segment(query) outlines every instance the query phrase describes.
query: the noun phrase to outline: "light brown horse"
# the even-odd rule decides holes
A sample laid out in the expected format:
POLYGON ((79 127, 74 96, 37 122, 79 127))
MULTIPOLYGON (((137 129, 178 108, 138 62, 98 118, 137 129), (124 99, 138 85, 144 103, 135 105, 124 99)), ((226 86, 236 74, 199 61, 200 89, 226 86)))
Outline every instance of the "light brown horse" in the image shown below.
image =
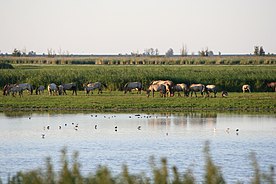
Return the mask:
POLYGON ((154 84, 150 85, 147 91, 147 97, 151 96, 150 95, 150 93, 151 91, 154 98, 154 92, 160 91, 158 92, 160 92, 160 96, 162 97, 166 97, 167 92, 166 85, 162 84, 158 85, 160 84, 154 84))
POLYGON ((276 82, 269 82, 271 83, 267 83, 267 86, 273 89, 273 91, 275 91, 276 93, 276 82))
POLYGON ((180 92, 182 92, 183 91, 185 96, 188 96, 189 90, 187 85, 183 83, 179 84, 176 84, 173 88, 173 92, 175 92, 173 93, 178 92, 178 96, 181 96, 180 92))
POLYGON ((242 90, 244 94, 247 90, 249 93, 251 93, 251 91, 250 87, 251 89, 250 85, 246 84, 242 86, 242 90))
POLYGON ((172 81, 168 80, 155 80, 157 81, 153 81, 149 84, 152 85, 156 85, 154 84, 161 85, 161 84, 165 85, 167 93, 167 95, 170 94, 170 96, 174 96, 173 89, 174 83, 172 81))

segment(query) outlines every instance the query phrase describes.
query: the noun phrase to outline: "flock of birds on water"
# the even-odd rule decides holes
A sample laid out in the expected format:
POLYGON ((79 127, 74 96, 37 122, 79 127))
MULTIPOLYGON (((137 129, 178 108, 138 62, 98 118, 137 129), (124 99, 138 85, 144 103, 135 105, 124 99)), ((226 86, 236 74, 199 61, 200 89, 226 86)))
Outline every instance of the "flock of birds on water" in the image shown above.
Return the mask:
MULTIPOLYGON (((79 124, 71 123, 71 124, 74 128, 75 131, 78 131, 79 129, 79 124)), ((103 116, 103 117, 108 119, 115 118, 116 118, 116 115, 112 115, 114 116, 103 116)), ((44 132, 46 130, 50 130, 50 125, 46 125, 48 126, 44 126, 43 128, 44 132)), ((143 116, 139 114, 138 114, 134 115, 134 116, 139 118, 143 118, 143 116)), ((230 129, 228 126, 225 131, 225 132, 229 134, 230 133, 230 129)), ((239 135, 239 131, 241 131, 237 128, 235 129, 236 135, 239 135)), ((115 132, 118 132, 118 127, 117 124, 114 128, 115 132)), ((41 136, 44 140, 46 135, 45 133, 42 133, 41 136)), ((98 129, 98 125, 96 123, 94 126, 95 131, 96 130, 98 129)), ((144 114, 144 118, 152 118, 152 116, 150 115, 145 116, 144 114)), ((142 127, 140 124, 137 128, 138 131, 140 131, 142 127)), ((91 115, 92 119, 93 117, 97 118, 99 116, 97 115, 91 115)), ((58 127, 59 131, 60 129, 61 131, 62 127, 60 124, 58 127)), ((65 127, 69 126, 68 123, 65 123, 64 125, 65 127)), ((215 132, 218 130, 215 128, 213 128, 213 132, 215 132)), ((129 114, 129 119, 130 119, 133 117, 130 115, 129 114)), ((168 134, 170 133, 166 132, 166 136, 170 135, 168 134)), ((155 116, 156 120, 158 117, 159 116, 155 116)), ((169 116, 166 116, 166 118, 169 118, 169 116)), ((28 118, 31 119, 31 116, 28 118)))

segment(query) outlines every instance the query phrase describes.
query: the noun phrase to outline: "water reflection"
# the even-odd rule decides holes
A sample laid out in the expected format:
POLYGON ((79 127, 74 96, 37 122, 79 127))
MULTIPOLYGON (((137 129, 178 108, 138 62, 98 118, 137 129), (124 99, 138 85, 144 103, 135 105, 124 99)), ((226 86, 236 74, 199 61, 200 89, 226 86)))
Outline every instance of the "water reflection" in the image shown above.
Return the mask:
POLYGON ((97 165, 106 164, 114 171, 121 171, 121 166, 124 162, 131 169, 136 171, 150 172, 151 168, 147 165, 149 156, 167 157, 169 162, 175 165, 183 172, 189 165, 194 165, 195 174, 202 172, 204 159, 202 155, 203 143, 207 140, 211 140, 211 147, 213 158, 227 175, 227 183, 235 183, 238 178, 243 181, 247 181, 248 177, 249 160, 247 156, 252 151, 256 152, 262 168, 274 163, 276 159, 275 151, 276 143, 276 115, 270 115, 218 114, 220 113, 204 112, 162 113, 122 114, 110 114, 82 112, 73 112, 67 111, 66 113, 60 112, 47 112, 43 113, 33 112, 10 112, 0 113, 0 124, 1 128, 0 139, 0 176, 3 180, 10 174, 21 170, 32 169, 43 165, 45 157, 50 156, 58 163, 60 149, 66 146, 73 151, 79 151, 81 158, 81 164, 84 171, 89 172, 93 171, 97 165), (239 128, 239 137, 234 131, 239 128), (229 127, 229 132, 224 131, 229 127), (216 127, 216 132, 212 131, 216 127))
POLYGON ((169 113, 164 114, 160 114, 160 116, 156 115, 151 118, 148 120, 148 124, 153 127, 156 126, 163 126, 161 125, 170 126, 173 124, 173 125, 178 126, 187 127, 188 125, 192 126, 207 127, 215 127, 217 122, 217 113, 210 113, 212 112, 204 113, 192 112, 188 112, 186 113, 177 113, 173 114, 169 113))

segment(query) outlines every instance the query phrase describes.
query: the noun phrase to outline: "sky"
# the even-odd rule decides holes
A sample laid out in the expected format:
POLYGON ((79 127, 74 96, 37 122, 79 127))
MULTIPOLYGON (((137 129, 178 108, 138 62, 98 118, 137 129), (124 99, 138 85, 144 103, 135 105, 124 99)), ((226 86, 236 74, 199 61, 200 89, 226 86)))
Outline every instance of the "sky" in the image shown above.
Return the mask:
POLYGON ((187 48, 189 54, 194 53, 207 48, 215 53, 230 54, 246 54, 253 53, 254 46, 263 46, 265 52, 276 53, 276 0, 0 0, 0 53, 11 53, 15 48, 27 51, 33 50, 38 53, 47 53, 48 48, 54 50, 58 53, 64 52, 72 54, 117 54, 143 53, 146 48, 157 48, 160 54, 164 54, 169 48, 173 49, 175 54, 179 53, 183 45, 187 48))

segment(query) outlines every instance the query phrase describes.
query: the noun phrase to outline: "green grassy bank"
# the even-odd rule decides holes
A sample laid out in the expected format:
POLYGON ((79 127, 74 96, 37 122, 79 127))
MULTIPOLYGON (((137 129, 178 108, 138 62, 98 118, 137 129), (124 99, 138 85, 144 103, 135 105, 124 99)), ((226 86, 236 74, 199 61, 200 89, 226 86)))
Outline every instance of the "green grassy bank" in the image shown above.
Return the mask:
POLYGON ((25 91, 23 97, 15 96, 17 97, 0 95, 0 111, 15 110, 34 110, 38 111, 55 110, 88 110, 102 112, 132 112, 136 111, 159 112, 166 111, 170 112, 193 111, 199 110, 208 111, 244 111, 274 113, 276 110, 276 92, 248 93, 229 93, 229 97, 223 98, 218 95, 218 98, 213 98, 197 97, 185 97, 182 95, 181 97, 175 96, 173 97, 161 98, 157 92, 154 98, 150 95, 149 99, 143 91, 142 94, 125 94, 121 91, 105 91, 101 94, 94 93, 93 95, 86 96, 83 91, 79 91, 78 96, 72 96, 70 91, 68 95, 60 96, 49 96, 46 91, 43 95, 29 95, 25 91))

